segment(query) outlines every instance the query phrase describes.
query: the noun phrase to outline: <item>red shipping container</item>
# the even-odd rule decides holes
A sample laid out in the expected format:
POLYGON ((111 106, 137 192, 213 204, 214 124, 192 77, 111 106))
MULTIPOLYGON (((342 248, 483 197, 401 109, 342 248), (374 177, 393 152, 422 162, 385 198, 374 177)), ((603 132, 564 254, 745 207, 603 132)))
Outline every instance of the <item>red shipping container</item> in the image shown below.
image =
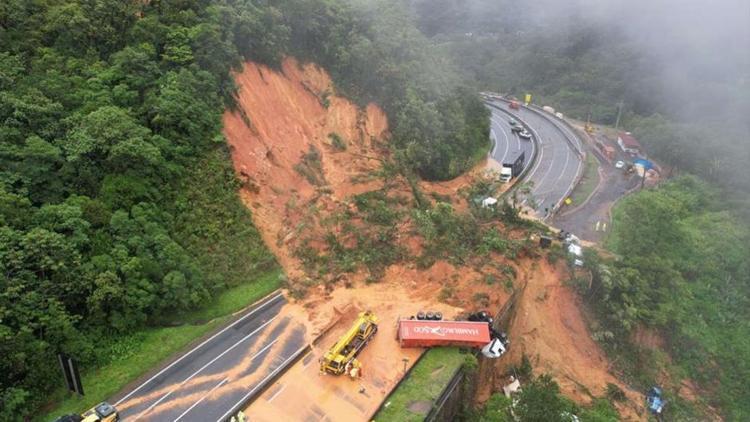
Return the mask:
POLYGON ((478 348, 483 347, 491 341, 489 326, 487 322, 455 321, 446 321, 416 320, 400 319, 397 336, 401 347, 422 347, 445 346, 473 347, 478 348))

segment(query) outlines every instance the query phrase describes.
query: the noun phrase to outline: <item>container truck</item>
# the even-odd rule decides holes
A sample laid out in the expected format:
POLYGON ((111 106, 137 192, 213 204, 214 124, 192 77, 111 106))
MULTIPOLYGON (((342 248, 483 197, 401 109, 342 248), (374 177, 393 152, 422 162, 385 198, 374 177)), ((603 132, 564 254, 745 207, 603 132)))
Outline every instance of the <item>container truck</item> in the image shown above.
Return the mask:
POLYGON ((513 178, 518 176, 522 171, 524 167, 525 161, 525 154, 523 150, 519 150, 512 153, 503 161, 502 166, 500 170, 500 174, 499 178, 501 182, 509 182, 513 178))
POLYGON ((448 321, 444 320, 438 321, 407 319, 399 319, 397 337, 401 347, 419 347, 452 346, 482 348, 488 345, 491 341, 490 328, 488 322, 478 321, 448 321))

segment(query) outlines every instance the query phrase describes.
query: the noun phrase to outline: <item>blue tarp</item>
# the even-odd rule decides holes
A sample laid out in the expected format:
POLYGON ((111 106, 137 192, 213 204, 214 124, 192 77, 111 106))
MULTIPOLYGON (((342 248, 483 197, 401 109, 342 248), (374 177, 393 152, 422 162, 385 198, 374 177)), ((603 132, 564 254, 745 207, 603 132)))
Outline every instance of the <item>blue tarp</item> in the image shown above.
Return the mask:
POLYGON ((645 170, 649 170, 653 168, 654 167, 652 162, 646 159, 640 158, 633 160, 633 164, 642 166, 645 170))

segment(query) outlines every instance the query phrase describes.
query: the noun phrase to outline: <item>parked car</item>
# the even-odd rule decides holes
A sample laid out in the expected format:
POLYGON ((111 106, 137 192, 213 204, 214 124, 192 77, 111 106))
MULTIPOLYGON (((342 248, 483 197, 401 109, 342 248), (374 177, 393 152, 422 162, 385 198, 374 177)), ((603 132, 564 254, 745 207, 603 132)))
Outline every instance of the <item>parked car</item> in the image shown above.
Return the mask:
POLYGON ((511 126, 511 131, 514 132, 521 132, 525 130, 521 125, 514 125, 516 126, 511 126))
POLYGON ((624 161, 620 160, 619 160, 615 163, 615 167, 616 169, 620 169, 624 168, 625 164, 624 161))
POLYGON ((527 139, 531 139, 532 135, 528 131, 524 130, 518 134, 522 138, 527 139))
POLYGON ((518 122, 514 119, 510 118, 512 119, 509 119, 508 123, 512 126, 514 126, 518 125, 518 122))

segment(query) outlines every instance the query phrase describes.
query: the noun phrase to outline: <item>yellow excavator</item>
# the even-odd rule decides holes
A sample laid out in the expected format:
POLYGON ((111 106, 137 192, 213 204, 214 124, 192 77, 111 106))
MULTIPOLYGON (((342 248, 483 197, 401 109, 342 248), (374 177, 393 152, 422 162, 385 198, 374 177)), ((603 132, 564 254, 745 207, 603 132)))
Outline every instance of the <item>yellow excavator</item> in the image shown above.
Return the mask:
POLYGON ((321 374, 331 374, 336 375, 349 374, 353 379, 361 375, 361 363, 355 358, 369 342, 377 331, 377 318, 371 312, 367 311, 359 314, 353 325, 325 354, 320 360, 320 370, 321 374))

